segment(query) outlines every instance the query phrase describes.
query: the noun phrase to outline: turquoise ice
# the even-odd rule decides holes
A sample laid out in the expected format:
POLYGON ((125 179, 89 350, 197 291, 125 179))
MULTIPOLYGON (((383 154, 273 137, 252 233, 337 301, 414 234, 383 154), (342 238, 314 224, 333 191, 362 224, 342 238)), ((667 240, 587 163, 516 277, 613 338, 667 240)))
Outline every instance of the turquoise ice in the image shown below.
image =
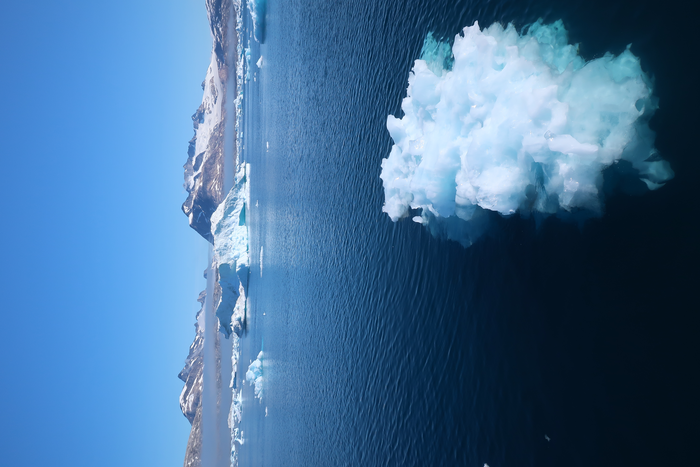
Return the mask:
MULTIPOLYGON (((650 78, 642 71, 639 60, 628 48, 617 56, 610 54, 587 62, 578 55, 578 46, 568 43, 568 34, 561 21, 546 25, 540 20, 518 33, 512 23, 504 27, 496 23, 482 30, 476 22, 457 35, 452 46, 437 41, 430 35, 426 38, 421 58, 416 60, 408 79, 407 97, 402 102, 403 118, 388 116, 387 127, 394 144, 388 157, 382 161, 382 176, 385 192, 384 210, 394 221, 409 216, 409 209, 422 209, 414 221, 425 224, 461 225, 460 220, 478 224, 485 209, 507 216, 517 212, 549 214, 585 211, 591 215, 602 213, 602 170, 616 162, 628 161, 649 190, 657 189, 674 176, 670 164, 661 158, 654 146, 655 135, 647 124, 657 108, 650 78)), ((472 241, 480 232, 474 227, 469 235, 472 241)))

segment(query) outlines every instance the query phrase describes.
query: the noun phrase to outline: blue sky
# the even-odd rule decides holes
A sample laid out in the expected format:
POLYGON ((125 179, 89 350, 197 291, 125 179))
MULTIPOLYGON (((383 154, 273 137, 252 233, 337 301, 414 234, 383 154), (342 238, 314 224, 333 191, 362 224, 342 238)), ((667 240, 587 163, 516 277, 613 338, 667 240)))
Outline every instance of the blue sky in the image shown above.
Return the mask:
POLYGON ((180 207, 185 198, 182 167, 193 128, 190 117, 199 104, 211 47, 204 0, 40 1, 0 3, 0 126, 4 207, 1 224, 1 302, 0 348, 3 360, 0 384, 2 465, 17 467, 173 466, 182 464, 190 425, 179 411, 178 399, 182 384, 177 378, 192 339, 197 294, 205 286, 201 276, 206 263, 206 242, 189 228, 180 207))

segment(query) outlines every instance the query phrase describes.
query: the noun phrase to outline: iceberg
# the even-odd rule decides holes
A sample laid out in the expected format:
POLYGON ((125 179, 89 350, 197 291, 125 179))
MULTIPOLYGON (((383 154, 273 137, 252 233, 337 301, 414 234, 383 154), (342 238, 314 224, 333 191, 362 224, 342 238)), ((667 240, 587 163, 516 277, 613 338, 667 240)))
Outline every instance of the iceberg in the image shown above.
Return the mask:
POLYGON ((219 283, 221 287, 221 296, 215 313, 219 319, 222 332, 228 337, 240 328, 244 316, 249 274, 248 233, 246 221, 246 206, 248 198, 248 185, 246 177, 247 164, 239 164, 234 185, 212 216, 212 234, 214 238, 214 257, 218 265, 219 283))
POLYGON ((251 78, 251 74, 252 76, 250 61, 251 63, 251 51, 249 47, 245 48, 244 52, 245 58, 245 81, 248 82, 251 78))
POLYGON ((257 41, 261 43, 264 42, 265 16, 266 12, 267 0, 248 0, 247 5, 250 12, 254 27, 254 34, 257 41))
POLYGON ((246 373, 246 380, 255 386, 254 387, 255 397, 261 399, 262 399, 263 381, 263 351, 260 351, 256 359, 251 363, 247 372, 246 373))
POLYGON ((487 226, 488 213, 567 217, 602 215, 603 206, 603 170, 620 162, 632 167, 634 176, 653 191, 675 176, 669 164, 660 157, 654 146, 655 135, 648 125, 657 107, 650 78, 641 70, 640 61, 628 48, 616 57, 610 53, 588 62, 578 55, 578 44, 569 44, 567 31, 561 21, 545 25, 541 19, 517 32, 513 25, 494 24, 482 30, 476 22, 456 36, 452 47, 429 34, 408 78, 407 96, 402 100, 403 117, 387 116, 387 129, 395 144, 382 163, 381 177, 385 192, 384 210, 394 222, 409 216, 429 228, 434 235, 455 239, 468 246, 481 235, 487 226))

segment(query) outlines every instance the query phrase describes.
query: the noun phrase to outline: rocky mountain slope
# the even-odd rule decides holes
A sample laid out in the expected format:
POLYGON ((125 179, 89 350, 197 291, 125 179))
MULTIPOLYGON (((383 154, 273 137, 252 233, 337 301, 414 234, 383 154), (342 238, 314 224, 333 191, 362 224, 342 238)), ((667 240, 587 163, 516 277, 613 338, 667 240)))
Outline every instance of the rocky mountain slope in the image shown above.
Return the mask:
POLYGON ((185 189, 189 194, 181 209, 188 217, 190 226, 212 244, 210 217, 225 195, 223 191, 224 161, 224 143, 226 120, 227 83, 230 73, 235 73, 235 55, 228 52, 236 49, 236 35, 232 28, 231 15, 234 8, 238 8, 238 2, 234 0, 206 0, 206 7, 213 39, 212 56, 205 80, 202 84, 203 92, 202 103, 192 117, 194 130, 194 136, 189 142, 187 161, 184 166, 185 189))

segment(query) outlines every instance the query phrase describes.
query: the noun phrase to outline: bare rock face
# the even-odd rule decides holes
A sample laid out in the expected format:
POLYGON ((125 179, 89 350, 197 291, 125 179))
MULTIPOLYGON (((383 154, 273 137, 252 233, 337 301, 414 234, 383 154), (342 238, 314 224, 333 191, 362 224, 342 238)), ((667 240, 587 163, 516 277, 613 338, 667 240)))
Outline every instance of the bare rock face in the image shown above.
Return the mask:
MULTIPOLYGON (((204 357, 203 353, 204 345, 204 331, 199 325, 199 317, 205 312, 206 290, 199 293, 198 300, 201 309, 197 312, 195 326, 195 337, 189 351, 184 367, 178 376, 185 384, 180 396, 180 406, 184 416, 188 419, 192 426, 188 441, 184 464, 185 467, 201 467, 202 429, 202 398, 204 357)), ((217 386, 221 388, 220 373, 220 362, 219 333, 216 333, 216 341, 215 346, 217 367, 216 371, 217 377, 217 386)), ((218 283, 218 270, 214 266, 213 271, 216 275, 212 301, 217 304, 221 297, 221 289, 218 283)), ((220 397, 221 391, 218 391, 217 407, 221 404, 220 397)), ((208 270, 203 273, 206 279, 208 270)))
MULTIPOLYGON (((184 166, 185 170, 185 187, 188 192, 188 196, 182 207, 183 212, 188 216, 190 226, 209 242, 213 244, 210 218, 223 198, 224 131, 225 121, 221 120, 213 129, 209 136, 205 151, 195 154, 197 134, 190 140, 187 161, 184 166)), ((198 116, 201 106, 192 118, 198 116)))
MULTIPOLYGON (((189 355, 186 359, 184 368, 178 376, 185 384, 180 397, 180 406, 183 413, 190 423, 193 424, 197 412, 201 405, 202 384, 203 370, 203 348, 204 336, 198 321, 195 323, 196 333, 195 338, 190 347, 189 355)), ((202 291, 197 299, 201 303, 201 308, 197 315, 197 321, 204 310, 204 305, 206 297, 206 291, 202 291)))
POLYGON ((226 50, 228 50, 228 21, 231 14, 232 0, 206 0, 206 4, 207 12, 214 43, 213 50, 220 65, 220 69, 228 67, 226 50))
POLYGON ((178 376, 185 383, 180 398, 180 406, 183 413, 192 426, 188 441, 184 465, 186 467, 201 467, 202 429, 201 425, 202 413, 201 399, 202 395, 203 371, 203 354, 204 334, 199 325, 199 319, 204 310, 206 295, 206 291, 202 291, 197 299, 201 306, 200 310, 197 314, 197 320, 195 324, 196 333, 183 369, 178 376))
POLYGON ((188 441, 185 459, 184 462, 184 467, 201 467, 202 430, 201 422, 202 416, 201 404, 197 409, 196 414, 193 420, 192 427, 188 441))

